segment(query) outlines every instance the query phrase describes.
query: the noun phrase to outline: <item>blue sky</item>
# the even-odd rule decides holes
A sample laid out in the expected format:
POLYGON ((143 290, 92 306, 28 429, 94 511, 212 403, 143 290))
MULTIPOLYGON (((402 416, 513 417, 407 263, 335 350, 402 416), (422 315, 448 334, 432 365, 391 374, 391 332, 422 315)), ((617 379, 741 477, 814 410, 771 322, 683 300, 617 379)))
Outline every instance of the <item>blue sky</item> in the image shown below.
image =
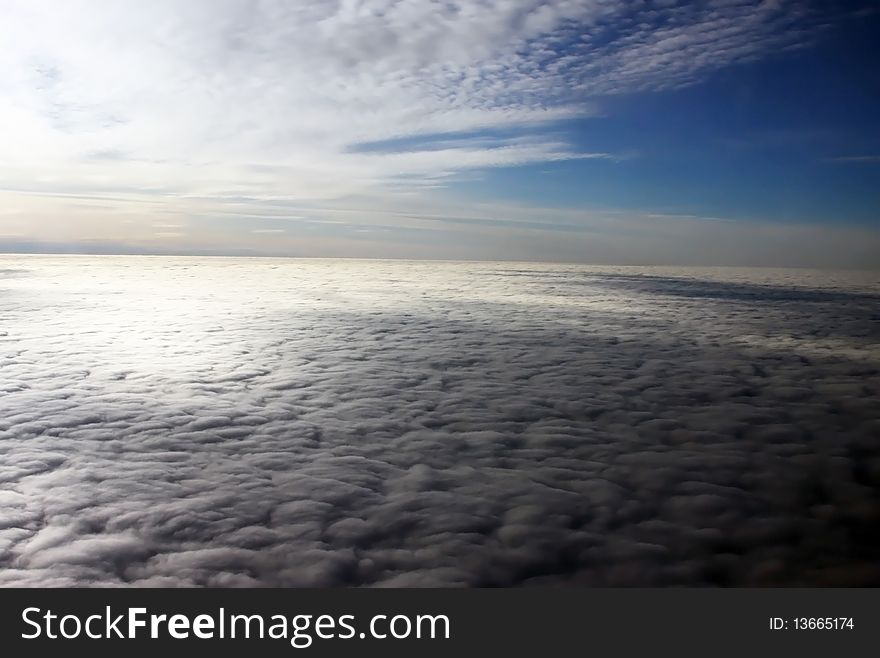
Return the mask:
POLYGON ((605 160, 568 161, 549 165, 535 164, 491 172, 486 193, 495 195, 502 189, 533 203, 579 204, 736 218, 880 225, 880 59, 876 42, 880 28, 880 12, 861 16, 845 14, 810 47, 726 68, 685 89, 602 98, 603 116, 570 122, 565 127, 579 146, 621 155, 616 163, 605 160))
POLYGON ((8 72, 0 88, 0 250, 551 260, 605 263, 876 266, 880 236, 880 59, 875 40, 880 24, 877 4, 748 0, 614 2, 610 0, 488 0, 477 2, 402 0, 151 2, 136 9, 122 0, 5 1, 0 4, 0 55, 8 72))

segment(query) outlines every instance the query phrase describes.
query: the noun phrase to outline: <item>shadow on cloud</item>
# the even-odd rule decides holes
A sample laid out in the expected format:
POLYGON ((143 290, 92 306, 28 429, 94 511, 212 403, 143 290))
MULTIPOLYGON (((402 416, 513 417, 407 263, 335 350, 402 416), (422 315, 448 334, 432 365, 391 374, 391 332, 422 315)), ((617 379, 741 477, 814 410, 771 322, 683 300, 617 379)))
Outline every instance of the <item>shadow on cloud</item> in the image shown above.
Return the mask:
POLYGON ((33 269, 49 281, 65 279, 63 291, 7 287, 0 298, 9 329, 0 339, 2 378, 0 583, 7 585, 301 586, 707 585, 879 585, 880 457, 876 347, 839 329, 849 313, 859 322, 875 297, 799 297, 795 290, 772 301, 746 295, 749 286, 696 280, 631 279, 587 268, 363 262, 343 265, 278 261, 90 260, 91 273, 73 273, 66 259, 46 259, 33 269), (846 344, 797 337, 805 321, 846 344), (677 294, 691 286, 715 294, 677 294))

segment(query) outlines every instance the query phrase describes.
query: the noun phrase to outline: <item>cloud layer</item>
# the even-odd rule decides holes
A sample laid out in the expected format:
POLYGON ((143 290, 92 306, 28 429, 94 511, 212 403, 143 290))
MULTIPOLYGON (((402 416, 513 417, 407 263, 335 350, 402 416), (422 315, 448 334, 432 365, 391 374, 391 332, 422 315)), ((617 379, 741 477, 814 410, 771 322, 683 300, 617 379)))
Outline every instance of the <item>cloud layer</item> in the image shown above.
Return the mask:
POLYGON ((877 407, 879 282, 854 273, 468 264, 211 259, 6 257, 0 260, 0 382, 0 506, 0 585, 465 585, 879 584, 880 456, 877 407))

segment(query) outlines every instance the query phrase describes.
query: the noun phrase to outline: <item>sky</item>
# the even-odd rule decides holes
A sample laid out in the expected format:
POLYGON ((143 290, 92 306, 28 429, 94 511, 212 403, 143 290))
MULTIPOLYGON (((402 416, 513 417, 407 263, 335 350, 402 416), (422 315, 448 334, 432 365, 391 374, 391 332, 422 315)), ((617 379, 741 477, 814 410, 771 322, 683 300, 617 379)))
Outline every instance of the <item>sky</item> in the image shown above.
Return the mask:
POLYGON ((751 1, 472 0, 467 2, 415 0, 155 0, 145 4, 120 0, 0 1, 0 251, 528 260, 640 264, 880 267, 880 59, 874 37, 880 27, 880 7, 875 2, 751 1))

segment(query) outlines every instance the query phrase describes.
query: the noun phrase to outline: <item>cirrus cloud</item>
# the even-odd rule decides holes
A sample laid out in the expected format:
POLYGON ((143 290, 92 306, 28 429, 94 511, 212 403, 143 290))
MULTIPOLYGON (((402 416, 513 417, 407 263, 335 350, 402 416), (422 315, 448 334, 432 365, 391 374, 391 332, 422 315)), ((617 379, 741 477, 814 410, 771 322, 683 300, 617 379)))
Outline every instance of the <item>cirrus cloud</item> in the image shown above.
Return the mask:
POLYGON ((599 110, 593 99, 604 94, 682 86, 728 64, 806 42, 814 30, 807 10, 793 2, 646 3, 641 7, 603 0, 441 2, 376 0, 287 2, 230 0, 179 3, 162 0, 138 7, 116 0, 78 0, 64 3, 4 2, 0 53, 8 73, 0 84, 0 139, 5 144, 0 166, 7 188, 137 191, 160 194, 245 194, 332 199, 394 183, 415 184, 465 170, 613 154, 585 152, 548 128, 561 119, 594 115, 599 110), (358 150, 358 145, 415 137, 424 141, 402 150, 358 150), (424 140, 451 132, 461 138, 445 148, 425 148, 424 140), (485 142, 486 130, 496 131, 497 139, 485 142))

